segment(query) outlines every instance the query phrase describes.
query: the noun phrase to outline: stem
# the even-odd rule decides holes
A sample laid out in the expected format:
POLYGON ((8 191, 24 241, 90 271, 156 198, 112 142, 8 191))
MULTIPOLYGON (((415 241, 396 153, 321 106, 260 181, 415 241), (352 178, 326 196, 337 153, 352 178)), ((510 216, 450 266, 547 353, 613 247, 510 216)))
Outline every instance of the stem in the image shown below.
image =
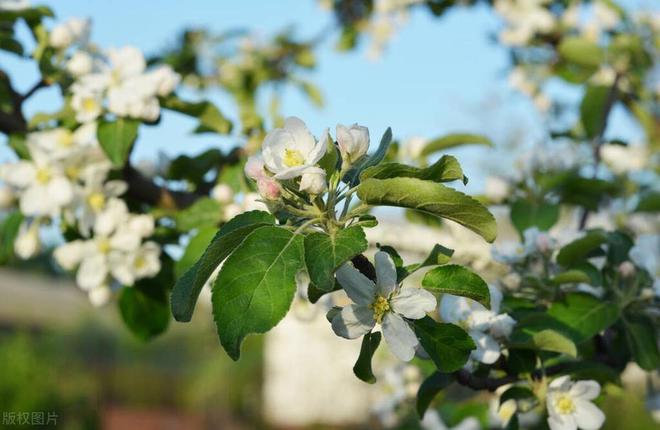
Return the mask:
POLYGON ((25 94, 21 96, 21 102, 25 101, 26 100, 36 93, 39 89, 44 88, 50 86, 50 83, 43 79, 41 79, 30 88, 25 94))
MULTIPOLYGON (((622 74, 617 73, 611 87, 608 92, 606 101, 603 110, 600 126, 596 135, 592 141, 594 164, 594 169, 592 178, 596 180, 601 160, 601 149, 605 132, 607 127, 610 114, 614 104, 616 102, 618 95, 618 84, 622 74)), ((586 226, 590 213, 589 209, 585 208, 579 221, 579 230, 584 230, 586 226)))

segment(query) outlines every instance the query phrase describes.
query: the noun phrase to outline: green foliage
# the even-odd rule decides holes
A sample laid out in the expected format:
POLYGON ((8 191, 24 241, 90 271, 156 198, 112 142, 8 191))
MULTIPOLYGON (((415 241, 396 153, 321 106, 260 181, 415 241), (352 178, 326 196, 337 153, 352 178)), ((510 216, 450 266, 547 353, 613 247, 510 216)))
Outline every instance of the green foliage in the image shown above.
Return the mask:
POLYGON ((437 371, 424 380, 419 389, 417 394, 416 405, 416 410, 419 417, 423 418, 425 413, 433 399, 438 393, 446 388, 454 382, 454 380, 451 374, 439 372, 437 371))
POLYGON ((0 224, 0 264, 5 264, 14 256, 14 243, 24 218, 22 214, 18 211, 16 211, 9 214, 0 224))
POLYGON ((182 322, 190 321, 197 299, 202 288, 219 265, 245 238, 248 234, 257 228, 274 224, 275 220, 269 213, 258 211, 251 211, 237 216, 223 226, 217 234, 201 257, 176 283, 172 292, 171 302, 173 315, 176 320, 182 322))
POLYGON ((556 285, 575 283, 589 283, 593 280, 588 274, 582 271, 575 269, 564 271, 553 276, 550 280, 550 282, 556 285))
POLYGON ((610 91, 609 87, 599 86, 588 86, 580 106, 580 115, 582 124, 588 138, 592 138, 601 132, 604 124, 606 111, 605 109, 610 91))
POLYGON ((444 136, 434 139, 427 143, 421 152, 420 156, 425 156, 454 147, 473 144, 487 146, 491 147, 494 146, 490 139, 482 135, 462 133, 457 133, 444 136))
POLYGON ((392 130, 388 127, 382 137, 379 145, 376 151, 369 156, 365 157, 350 169, 343 178, 343 180, 353 186, 358 184, 360 181, 360 175, 367 168, 378 165, 385 157, 392 142, 392 130))
POLYGON ((372 205, 395 206, 414 209, 457 222, 480 235, 489 242, 494 241, 497 233, 497 228, 494 217, 485 207, 471 197, 438 183, 412 178, 375 179, 370 178, 360 184, 357 191, 358 197, 366 203, 372 205))
POLYGON ((240 355, 240 345, 245 336, 251 333, 264 333, 276 325, 286 314, 296 291, 295 275, 304 267, 304 259, 303 236, 275 226, 262 226, 249 234, 224 263, 213 288, 213 312, 221 344, 232 359, 237 360, 240 355))
POLYGON ((573 332, 571 328, 544 313, 533 313, 518 321, 518 322, 511 336, 509 345, 514 348, 523 349, 530 349, 540 351, 547 351, 565 354, 573 357, 577 357, 577 348, 572 338, 573 332))
POLYGON ((572 329, 573 334, 572 338, 577 343, 583 342, 604 330, 616 322, 619 317, 619 312, 618 308, 615 304, 599 299, 587 294, 577 293, 567 294, 563 300, 553 303, 549 309, 548 314, 572 329))
POLYGON ((577 37, 567 37, 563 38, 558 48, 558 51, 562 58, 577 65, 589 68, 598 68, 602 61, 604 56, 601 48, 595 43, 585 38, 575 36, 577 37))
POLYGON ((407 276, 415 272, 420 269, 431 266, 442 265, 448 263, 453 255, 454 250, 445 247, 439 244, 435 244, 428 256, 421 263, 417 263, 406 266, 404 268, 407 276))
POLYGON ((425 168, 419 168, 397 163, 383 163, 364 170, 360 176, 360 180, 364 181, 369 178, 384 179, 399 177, 404 177, 415 178, 437 182, 448 182, 456 180, 462 180, 467 184, 467 179, 464 175, 460 165, 454 156, 445 155, 430 166, 425 168))
POLYGON ((212 227, 217 226, 222 219, 221 205, 217 200, 205 197, 198 200, 191 206, 175 213, 174 217, 177 229, 181 232, 187 232, 197 228, 212 227))
POLYGON ((199 124, 194 131, 195 133, 212 132, 220 134, 227 134, 231 132, 232 128, 232 124, 220 111, 214 104, 208 101, 196 102, 187 102, 179 98, 175 95, 171 95, 160 99, 161 106, 167 109, 175 111, 198 119, 199 124))
POLYGON ((199 229, 195 235, 191 237, 182 257, 175 263, 175 276, 178 278, 191 268, 202 255, 210 243, 216 235, 219 230, 215 227, 204 227, 199 229))
POLYGON ((543 202, 538 203, 520 199, 512 203, 510 209, 510 217, 513 224, 516 229, 522 237, 525 230, 532 227, 536 227, 542 231, 547 231, 558 221, 560 213, 560 205, 543 202))
POLYGON ((595 230, 587 233, 584 237, 577 239, 561 248, 557 256, 557 262, 564 266, 570 266, 580 262, 590 256, 594 252, 600 249, 600 248, 607 240, 607 235, 603 232, 599 230, 595 230))
POLYGON ((120 118, 113 121, 101 121, 98 126, 97 135, 99 141, 102 148, 112 163, 114 167, 122 167, 127 161, 133 145, 137 138, 138 134, 139 121, 120 118))
POLYGON ((469 335, 461 328, 453 324, 445 323, 438 323, 428 316, 414 321, 413 326, 414 330, 418 337, 421 344, 433 361, 440 372, 452 372, 460 369, 467 361, 472 350, 476 348, 475 344, 469 335))
POLYGON ((371 363, 373 356, 379 345, 382 337, 380 332, 370 332, 363 336, 363 338, 359 356, 353 368, 354 374, 361 380, 371 384, 376 383, 376 378, 373 373, 371 363))
POLYGON ((317 288, 326 292, 331 290, 334 285, 334 273, 337 268, 356 255, 366 250, 368 245, 362 227, 355 226, 333 232, 329 234, 322 232, 309 233, 304 239, 306 268, 312 284, 317 288))
POLYGON ((626 337, 630 350, 635 361, 641 368, 650 371, 657 370, 660 366, 660 353, 658 349, 657 338, 657 334, 649 320, 643 317, 636 316, 636 317, 626 319, 624 322, 626 337))
POLYGON ((170 317, 169 306, 167 299, 167 294, 161 289, 157 288, 153 288, 141 280, 139 283, 132 287, 123 288, 120 294, 119 301, 119 307, 122 318, 125 324, 136 337, 144 341, 146 341, 164 332, 169 324, 170 317))
POLYGON ((444 294, 449 294, 466 297, 476 301, 488 308, 490 307, 490 296, 487 284, 483 279, 473 272, 463 266, 455 265, 445 265, 434 269, 428 272, 424 277, 422 282, 422 286, 427 289, 444 294))

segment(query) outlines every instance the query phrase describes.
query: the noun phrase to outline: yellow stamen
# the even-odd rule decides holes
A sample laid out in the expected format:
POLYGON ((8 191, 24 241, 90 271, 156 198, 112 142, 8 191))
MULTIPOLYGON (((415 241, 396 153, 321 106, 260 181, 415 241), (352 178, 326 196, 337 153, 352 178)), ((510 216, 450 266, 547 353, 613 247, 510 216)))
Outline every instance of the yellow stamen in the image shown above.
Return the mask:
POLYGON ((46 168, 42 168, 37 170, 36 174, 36 178, 37 182, 41 184, 45 184, 49 182, 51 178, 51 174, 49 170, 46 168))
POLYGON ((284 153, 283 163, 288 167, 294 167, 303 165, 305 160, 300 151, 296 150, 289 149, 285 149, 285 155, 284 153))
POLYGON ((575 405, 572 399, 569 395, 565 394, 561 394, 554 400, 556 410, 561 414, 570 414, 575 411, 575 405))
POLYGON ((87 197, 87 201, 89 205, 93 210, 97 212, 104 208, 105 202, 105 197, 102 193, 96 192, 91 194, 87 197))
POLYGON ((78 167, 74 166, 69 166, 65 168, 65 173, 68 178, 73 180, 78 179, 78 178, 80 174, 80 170, 78 167))
POLYGON ((66 148, 72 146, 73 142, 73 138, 72 133, 67 130, 68 131, 62 131, 59 135, 57 139, 57 144, 59 147, 66 148))
POLYGON ((134 263, 134 267, 137 269, 141 269, 145 267, 146 265, 146 260, 142 256, 138 256, 135 260, 134 263))
POLYGON ((382 296, 378 296, 375 301, 369 306, 374 312, 374 318, 376 322, 380 324, 384 316, 390 309, 390 305, 387 299, 382 296))
POLYGON ((82 100, 82 110, 86 112, 91 113, 97 110, 98 108, 98 104, 96 100, 92 97, 87 97, 82 100))
POLYGON ((103 254, 107 254, 111 249, 111 245, 109 240, 107 239, 102 239, 97 242, 98 251, 103 254))

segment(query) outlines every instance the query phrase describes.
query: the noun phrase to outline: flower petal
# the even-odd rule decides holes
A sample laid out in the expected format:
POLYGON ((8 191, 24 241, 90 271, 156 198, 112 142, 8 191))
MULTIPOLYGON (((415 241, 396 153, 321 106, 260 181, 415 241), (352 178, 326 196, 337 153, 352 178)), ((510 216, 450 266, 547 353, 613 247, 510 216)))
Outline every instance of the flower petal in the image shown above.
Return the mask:
POLYGON ((289 117, 285 119, 284 128, 293 138, 296 149, 300 150, 305 155, 309 154, 313 151, 316 141, 302 120, 296 117, 289 117))
POLYGON ((565 391, 569 390, 570 384, 570 376, 568 375, 564 375, 555 379, 549 384, 549 388, 556 390, 565 391))
POLYGON ((547 419, 550 430, 577 430, 577 426, 574 419, 570 416, 562 415, 555 415, 547 419))
POLYGON ((601 388, 599 383, 593 380, 585 380, 581 381, 578 381, 574 383, 570 390, 571 396, 585 400, 591 400, 596 398, 600 393, 601 388))
POLYGON ((343 308, 340 313, 335 316, 332 320, 332 327, 334 332, 339 336, 349 339, 355 339, 369 332, 374 327, 375 322, 372 310, 365 306, 355 305, 351 305, 343 308))
POLYGON ((475 330, 471 330, 469 333, 476 345, 476 349, 472 351, 471 355, 475 359, 485 364, 491 364, 497 361, 501 354, 500 346, 496 340, 491 336, 485 333, 475 330))
POLYGON ((356 269, 349 263, 344 263, 336 272, 336 276, 337 280, 351 300, 357 304, 364 305, 368 305, 374 302, 376 288, 374 283, 356 269))
POLYGON ((318 142, 314 147, 309 153, 306 159, 306 164, 314 165, 325 155, 327 151, 328 139, 328 129, 326 128, 323 132, 318 142))
POLYGON ((76 278, 79 287, 84 290, 90 290, 98 287, 104 283, 107 277, 108 269, 106 261, 104 256, 100 254, 94 254, 83 259, 78 270, 76 278))
POLYGON ((382 325, 383 334, 388 345, 393 354, 403 361, 409 361, 415 356, 415 349, 419 342, 415 334, 406 321, 391 311, 385 314, 382 325))
POLYGON ((378 293, 386 297, 393 292, 397 285, 397 278, 396 267, 390 255, 382 251, 380 251, 375 254, 375 266, 377 281, 378 293))
POLYGON ((605 414, 595 405, 589 401, 579 399, 575 399, 575 411, 573 414, 576 423, 578 427, 584 430, 597 430, 602 426, 605 420, 605 414))
POLYGON ((421 288, 405 287, 400 290, 390 301, 393 311, 404 316, 404 317, 412 319, 419 319, 424 317, 426 313, 434 310, 437 304, 435 297, 429 292, 421 288))

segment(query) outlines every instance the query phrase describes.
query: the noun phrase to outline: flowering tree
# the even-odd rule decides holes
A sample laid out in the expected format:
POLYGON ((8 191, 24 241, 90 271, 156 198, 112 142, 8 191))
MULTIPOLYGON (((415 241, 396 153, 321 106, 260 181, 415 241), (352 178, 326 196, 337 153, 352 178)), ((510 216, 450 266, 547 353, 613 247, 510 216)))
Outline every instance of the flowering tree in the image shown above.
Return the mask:
MULTIPOLYGON (((477 199, 457 190, 469 180, 455 157, 441 153, 462 144, 492 144, 484 135, 454 134, 421 142, 401 157, 389 128, 370 152, 370 130, 356 124, 313 135, 299 117, 281 118, 274 91, 270 128, 255 101, 260 88, 287 83, 301 88, 315 104, 322 102, 318 91, 300 72, 313 67, 315 40, 302 42, 285 32, 268 42, 236 44, 230 35, 217 36, 198 30, 185 31, 176 47, 147 61, 136 48, 103 49, 90 42, 90 23, 77 18, 47 29, 51 10, 11 1, 0 2, 1 48, 37 63, 41 77, 24 95, 16 91, 9 76, 0 70, 0 127, 17 159, 0 166, 0 203, 6 214, 0 226, 2 263, 34 257, 42 252, 40 231, 59 233, 52 257, 61 269, 71 272, 94 305, 106 304, 116 293, 123 320, 136 335, 147 340, 165 330, 171 317, 189 322, 203 286, 212 284, 212 310, 221 346, 236 361, 246 335, 270 331, 287 313, 295 296, 326 307, 329 329, 342 338, 361 339, 362 347, 354 368, 355 376, 371 384, 377 379, 370 363, 383 338, 394 357, 419 367, 425 377, 416 394, 416 408, 425 428, 445 428, 432 404, 436 396, 455 385, 500 394, 492 424, 514 428, 548 424, 551 429, 599 429, 606 418, 596 404, 603 384, 616 384, 630 361, 650 372, 659 367, 658 337, 660 292, 658 219, 659 85, 653 80, 660 40, 657 18, 634 16, 610 1, 498 0, 492 3, 505 22, 498 41, 510 48, 514 66, 510 80, 548 114, 549 139, 567 144, 591 158, 565 161, 567 152, 528 160, 521 172, 506 178, 492 178, 485 197, 477 199), (451 221, 493 243, 498 227, 487 206, 506 206, 521 242, 500 243, 493 253, 500 270, 490 283, 455 257, 455 251, 437 243, 421 262, 405 262, 394 247, 379 243, 373 261, 364 255, 368 248, 364 230, 379 224, 371 209, 381 206, 404 208, 414 221, 451 221), (197 118, 196 132, 227 134, 240 122, 240 145, 228 153, 213 149, 196 156, 181 156, 148 172, 135 166, 130 157, 141 127, 158 126, 163 108, 197 118), (203 90, 218 86, 231 95, 240 117, 233 122, 209 101, 188 101, 179 95, 181 86, 203 90), (606 134, 612 110, 619 106, 631 114, 643 130, 642 142, 634 144, 606 134), (61 88, 63 109, 26 118, 22 104, 45 85, 61 88), (552 79, 581 92, 580 106, 559 104, 543 86, 552 79), (13 30, 23 22, 31 30, 36 47, 28 56, 13 30), (213 54, 213 68, 200 66, 209 45, 233 47, 213 54), (166 251, 170 247, 185 248, 180 255, 166 251)), ((408 9, 423 6, 439 17, 456 3, 451 1, 335 1, 330 5, 342 30, 339 46, 347 50, 357 45, 364 31, 372 35, 379 50, 408 9)), ((407 400, 398 395, 389 410, 407 400)))

